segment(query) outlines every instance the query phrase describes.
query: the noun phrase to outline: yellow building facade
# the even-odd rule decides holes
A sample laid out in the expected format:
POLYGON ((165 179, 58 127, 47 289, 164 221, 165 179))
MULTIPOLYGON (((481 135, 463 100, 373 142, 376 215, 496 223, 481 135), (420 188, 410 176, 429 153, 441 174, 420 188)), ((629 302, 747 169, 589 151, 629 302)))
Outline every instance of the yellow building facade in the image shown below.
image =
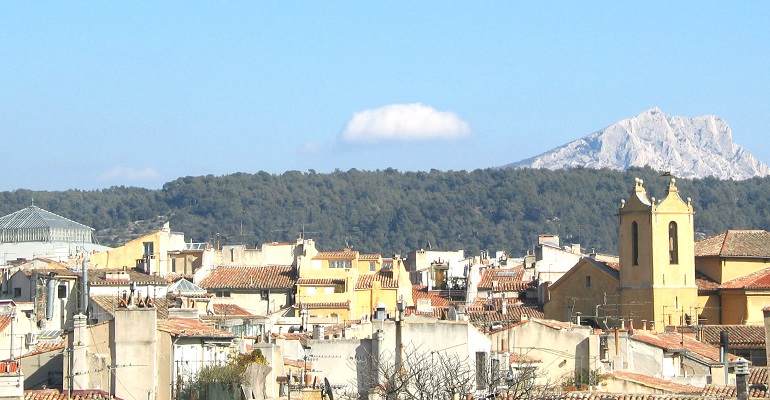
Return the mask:
POLYGON ((172 232, 167 222, 162 229, 127 242, 122 246, 90 255, 90 260, 89 264, 91 268, 112 269, 135 268, 140 271, 165 277, 171 274, 191 274, 206 262, 206 252, 211 250, 205 243, 185 243, 184 233, 172 232))
POLYGON ((353 250, 318 252, 307 262, 302 263, 299 272, 296 300, 298 309, 307 312, 310 318, 330 318, 340 321, 367 318, 372 314, 377 303, 385 303, 388 313, 395 313, 397 300, 403 298, 407 306, 413 306, 411 284, 402 262, 397 260, 387 262, 378 254, 362 254, 353 250))
POLYGON ((620 317, 627 320, 644 320, 652 322, 657 330, 662 331, 666 325, 677 324, 702 307, 698 300, 698 290, 695 277, 694 244, 694 212, 690 199, 682 201, 674 179, 670 180, 665 198, 659 201, 649 198, 641 180, 637 178, 629 200, 623 201, 618 213, 620 282, 618 288, 620 301, 619 308, 620 317))
POLYGON ((695 243, 695 257, 696 269, 701 275, 701 280, 707 283, 701 290, 702 323, 709 324, 742 325, 762 325, 764 320, 762 309, 770 303, 770 232, 762 230, 728 230, 695 243))

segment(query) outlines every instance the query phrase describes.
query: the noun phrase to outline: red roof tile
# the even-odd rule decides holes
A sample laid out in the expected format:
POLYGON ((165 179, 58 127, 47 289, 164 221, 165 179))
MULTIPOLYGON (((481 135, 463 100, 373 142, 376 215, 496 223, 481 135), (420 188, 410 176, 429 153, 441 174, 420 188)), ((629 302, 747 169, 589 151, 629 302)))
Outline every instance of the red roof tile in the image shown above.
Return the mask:
POLYGON ((343 302, 309 302, 297 303, 296 308, 317 309, 349 309, 350 305, 350 301, 343 302))
POLYGON ((359 254, 359 260, 366 261, 376 261, 380 259, 382 255, 378 254, 359 254))
POLYGON ((325 278, 299 278, 297 281, 297 285, 305 285, 324 286, 345 285, 345 279, 325 278))
POLYGON ((88 280, 91 286, 126 286, 130 281, 139 285, 167 286, 168 282, 166 279, 156 275, 151 275, 132 269, 122 270, 124 269, 88 269, 88 280), (124 280, 108 279, 108 273, 118 273, 121 272, 126 272, 129 280, 124 280))
MULTIPOLYGON (((90 296, 89 299, 100 306, 103 310, 111 316, 113 315, 113 311, 117 309, 121 300, 121 297, 108 295, 101 295, 97 296, 90 296)), ((152 301, 157 313, 157 318, 162 319, 168 318, 168 310, 170 303, 169 299, 165 297, 160 297, 152 299, 152 301)))
POLYGON ((737 349, 760 348, 765 348, 765 329, 763 325, 704 325, 702 331, 703 339, 701 340, 714 346, 719 346, 720 342, 720 333, 724 330, 728 330, 729 347, 737 349))
MULTIPOLYGON (((110 398, 105 391, 99 390, 80 390, 74 391, 68 395, 66 392, 59 391, 58 389, 44 389, 40 390, 24 390, 24 400, 103 400, 110 398)), ((116 397, 112 397, 113 400, 122 400, 116 397)))
POLYGON ((201 281, 199 286, 208 290, 223 289, 286 289, 293 288, 297 279, 293 266, 238 267, 220 266, 213 270, 209 276, 201 281))
POLYGON ((698 288, 698 294, 707 294, 710 292, 715 292, 719 289, 719 284, 715 281, 706 275, 696 270, 695 275, 696 285, 698 288))
POLYGON ((770 289, 770 267, 768 267, 745 276, 724 282, 718 287, 721 289, 748 289, 755 290, 770 289))
POLYGON ((312 258, 315 260, 351 260, 355 259, 358 255, 358 251, 333 251, 329 252, 319 252, 312 258))
MULTIPOLYGON (((734 386, 720 386, 709 384, 703 390, 700 395, 706 398, 717 398, 721 399, 732 398, 737 398, 737 388, 734 386)), ((749 389, 749 398, 765 398, 769 397, 766 389, 766 383, 750 385, 749 389)))
POLYGON ((166 280, 170 283, 174 283, 182 279, 185 279, 191 282, 193 282, 194 278, 194 275, 190 274, 176 273, 171 273, 166 276, 166 280))
POLYGON ((447 297, 441 295, 446 293, 446 291, 431 291, 427 290, 427 286, 421 285, 413 285, 412 288, 413 299, 416 304, 418 299, 430 299, 432 307, 449 307, 450 303, 450 299, 447 297))
POLYGON ((44 353, 52 351, 64 350, 66 344, 64 340, 59 340, 52 342, 47 341, 45 342, 41 342, 34 347, 34 349, 16 358, 23 358, 44 353))
POLYGON ((770 258, 770 232, 762 230, 729 230, 722 233, 699 241, 695 243, 695 257, 709 256, 732 257, 747 257, 770 258))
POLYGON ((492 290, 496 285, 498 291, 517 291, 522 289, 526 291, 526 286, 532 281, 529 279, 524 280, 524 269, 522 265, 520 265, 513 268, 502 269, 488 268, 483 271, 482 278, 478 285, 478 289, 483 289, 492 290), (498 282, 495 284, 492 282, 498 282))
POLYGON ((667 392, 679 394, 690 394, 701 393, 703 389, 695 386, 675 383, 671 381, 646 375, 621 371, 614 371, 608 375, 620 380, 630 381, 667 392))
POLYGON ((10 313, 6 313, 8 314, 4 314, 0 315, 0 332, 2 332, 10 325, 13 315, 10 313))
POLYGON ((540 319, 544 318, 543 312, 539 308, 524 305, 513 301, 515 299, 507 299, 509 302, 506 307, 506 311, 504 315, 502 309, 502 299, 495 298, 493 299, 476 299, 472 306, 469 306, 466 311, 469 322, 480 328, 488 328, 497 323, 505 324, 518 322, 522 320, 522 314, 529 318, 536 318, 540 319))
MULTIPOLYGON (((668 351, 686 351, 708 362, 714 363, 719 361, 720 357, 720 349, 708 343, 698 341, 690 334, 684 334, 673 332, 658 333, 647 331, 635 331, 631 338, 668 351)), ((730 353, 728 358, 732 361, 738 357, 730 353)))
POLYGON ((198 319, 178 318, 170 318, 163 320, 157 320, 157 329, 164 332, 167 332, 174 336, 181 337, 199 337, 210 338, 214 337, 223 338, 232 338, 236 336, 232 333, 214 328, 212 324, 204 323, 198 319))
POLYGON ((394 289, 398 288, 398 281, 394 278, 392 270, 382 270, 382 269, 373 274, 363 274, 358 276, 355 288, 356 290, 371 289, 374 281, 380 282, 382 288, 389 289, 394 289))
POLYGON ((509 361, 511 364, 534 363, 541 363, 542 360, 526 354, 511 353, 509 357, 509 361))
POLYGON ((241 307, 235 304, 217 304, 213 304, 213 308, 215 315, 238 316, 249 317, 253 317, 254 315, 241 307))
POLYGON ((451 300, 448 298, 447 291, 428 291, 427 286, 421 285, 412 285, 412 294, 415 306, 408 306, 406 310, 406 314, 411 315, 417 315, 430 316, 442 319, 446 318, 451 300), (417 311, 416 305, 420 299, 429 299, 431 302, 431 311, 417 311))
POLYGON ((751 367, 750 372, 748 383, 751 384, 768 384, 768 369, 767 365, 762 367, 751 367))

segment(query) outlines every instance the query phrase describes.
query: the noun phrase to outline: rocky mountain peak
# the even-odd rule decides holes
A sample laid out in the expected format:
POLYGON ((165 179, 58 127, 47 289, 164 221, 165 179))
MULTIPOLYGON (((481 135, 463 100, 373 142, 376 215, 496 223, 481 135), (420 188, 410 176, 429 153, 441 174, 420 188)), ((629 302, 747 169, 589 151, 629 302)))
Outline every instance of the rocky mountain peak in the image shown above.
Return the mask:
POLYGON ((684 178, 701 178, 712 176, 722 179, 740 180, 770 175, 770 169, 744 149, 733 142, 731 129, 726 121, 715 115, 707 115, 693 118, 668 115, 656 107, 645 111, 634 117, 622 120, 601 130, 532 158, 504 166, 519 168, 523 167, 555 169, 571 168, 581 166, 588 168, 625 170, 631 167, 649 166, 660 171, 665 171, 684 178))

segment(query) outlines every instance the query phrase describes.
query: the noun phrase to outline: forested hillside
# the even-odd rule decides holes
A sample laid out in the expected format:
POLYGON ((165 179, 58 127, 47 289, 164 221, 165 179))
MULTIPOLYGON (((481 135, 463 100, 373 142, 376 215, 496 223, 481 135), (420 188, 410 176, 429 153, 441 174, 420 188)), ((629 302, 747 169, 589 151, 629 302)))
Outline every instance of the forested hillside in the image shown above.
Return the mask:
MULTIPOLYGON (((535 244, 538 234, 559 234, 564 244, 581 243, 584 249, 615 254, 617 238, 616 214, 621 200, 629 197, 634 177, 643 178, 650 196, 662 198, 669 178, 649 169, 636 169, 625 172, 579 168, 559 171, 528 169, 489 169, 470 171, 401 172, 390 169, 382 171, 339 171, 327 174, 291 171, 278 175, 264 173, 180 178, 165 184, 161 190, 121 187, 92 191, 45 192, 24 190, 0 193, 0 214, 5 215, 30 205, 34 199, 35 205, 97 229, 97 236, 102 244, 118 245, 169 220, 174 231, 184 232, 189 241, 212 241, 218 232, 224 243, 241 243, 253 246, 258 243, 293 240, 302 232, 315 239, 322 250, 340 249, 348 245, 355 249, 388 255, 431 246, 435 249, 463 249, 474 254, 481 250, 505 250, 514 255, 522 255, 535 244)), ((770 229, 770 178, 730 181, 708 178, 700 180, 677 180, 682 197, 691 197, 696 211, 696 232, 708 236, 729 229, 770 229)))

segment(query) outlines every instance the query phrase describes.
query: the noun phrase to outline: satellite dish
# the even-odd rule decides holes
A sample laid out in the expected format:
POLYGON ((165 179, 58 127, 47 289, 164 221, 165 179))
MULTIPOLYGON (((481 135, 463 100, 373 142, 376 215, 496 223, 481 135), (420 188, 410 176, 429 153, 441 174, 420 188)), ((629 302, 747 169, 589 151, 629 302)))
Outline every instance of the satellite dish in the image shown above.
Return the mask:
POLYGON ((334 400, 331 386, 327 378, 325 376, 324 381, 324 385, 327 396, 328 394, 329 400, 334 400))

